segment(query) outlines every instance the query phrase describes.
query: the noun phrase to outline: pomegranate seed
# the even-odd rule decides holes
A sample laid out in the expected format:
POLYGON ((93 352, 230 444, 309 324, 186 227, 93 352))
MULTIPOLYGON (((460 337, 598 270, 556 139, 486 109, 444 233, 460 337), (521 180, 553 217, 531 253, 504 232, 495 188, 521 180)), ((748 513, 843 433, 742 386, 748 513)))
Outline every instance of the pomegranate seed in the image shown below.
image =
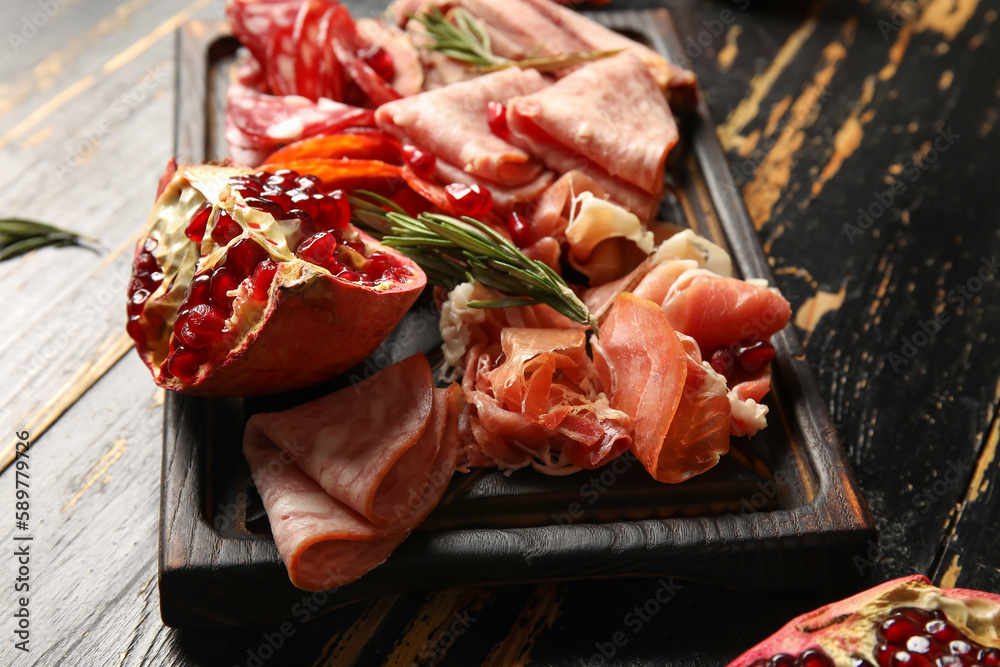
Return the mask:
POLYGON ((912 654, 905 651, 899 651, 894 654, 890 663, 890 667, 934 667, 932 662, 927 658, 918 654, 912 654))
POLYGON ((299 220, 299 227, 300 231, 304 231, 306 229, 311 229, 315 227, 313 216, 309 213, 301 209, 294 209, 294 208, 288 211, 288 219, 295 219, 299 220))
POLYGON ((167 360, 164 365, 170 375, 186 382, 189 381, 195 377, 200 367, 208 359, 208 354, 206 350, 193 349, 181 346, 174 351, 167 360))
POLYGON ((134 268, 135 275, 141 277, 145 277, 159 270, 158 264, 152 252, 144 249, 138 256, 135 261, 134 268))
POLYGON ((912 636, 920 633, 920 628, 911 620, 899 615, 894 614, 881 624, 881 633, 889 642, 902 646, 912 636))
POLYGON ((492 196, 489 190, 484 188, 477 184, 468 185, 460 183, 452 183, 444 187, 448 200, 460 215, 472 217, 485 215, 491 210, 493 203, 492 196))
POLYGON ((896 610, 896 613, 916 623, 921 625, 932 619, 931 613, 925 609, 913 607, 903 607, 896 610))
POLYGON ((796 667, 835 667, 832 659, 824 652, 820 649, 816 648, 810 648, 803 652, 796 663, 796 667))
POLYGON ((874 655, 876 661, 880 666, 885 667, 888 665, 893 655, 896 651, 896 649, 886 643, 882 643, 875 648, 874 655))
POLYGON ((910 653, 927 654, 931 648, 931 643, 929 639, 922 635, 915 635, 906 640, 906 648, 910 653))
POLYGON ((289 169, 279 169, 272 173, 274 178, 280 178, 285 181, 293 183, 301 176, 293 170, 289 169))
POLYGON ((369 280, 376 282, 383 278, 387 272, 391 272, 393 265, 390 257, 381 251, 375 251, 367 260, 365 264, 364 273, 369 280))
POLYGON ((290 197, 290 199, 293 210, 301 210, 306 212, 310 217, 315 218, 319 210, 320 200, 313 198, 322 195, 313 195, 300 192, 290 197))
POLYGON ((925 626, 925 631, 936 639, 946 643, 956 639, 962 638, 962 634, 945 620, 936 619, 928 622, 925 626))
POLYGON ((220 245, 227 245, 230 241, 238 236, 242 233, 242 228, 226 211, 221 211, 213 227, 211 235, 214 241, 220 245))
POLYGON ((875 667, 872 663, 865 659, 857 656, 851 656, 851 667, 875 667))
MULTIPOLYGON (((775 351, 772 345, 765 341, 745 341, 737 346, 733 351, 737 358, 742 369, 747 373, 754 374, 760 371, 774 359, 775 351)), ((921 619, 907 619, 911 624, 922 623, 921 619)))
POLYGON ((213 207, 206 201, 196 210, 192 217, 190 222, 185 231, 185 235, 193 242, 200 244, 204 237, 206 226, 211 214, 213 207))
POLYGON ((376 45, 360 53, 361 58, 386 82, 391 82, 395 77, 395 68, 394 63, 390 55, 382 48, 376 45))
POLYGON ((505 139, 510 136, 510 131, 507 120, 507 109, 503 104, 493 101, 489 101, 487 108, 487 114, 488 124, 493 134, 501 138, 505 139))
POLYGON ((203 273, 196 276, 189 285, 187 294, 184 303, 192 306, 201 303, 209 303, 211 300, 211 283, 212 277, 210 273, 203 273))
POLYGON ((749 667, 770 667, 770 660, 764 659, 758 659, 749 665, 749 667))
POLYGON ((277 220, 283 219, 285 214, 282 206, 266 199, 253 197, 244 200, 247 205, 257 210, 267 213, 277 220))
POLYGON ((141 314, 145 304, 151 294, 146 289, 137 289, 132 295, 128 303, 127 312, 129 316, 133 316, 141 314))
POLYGON ((788 654, 777 654, 771 658, 771 664, 775 667, 795 667, 796 661, 795 657, 788 654))
POLYGON ((267 299, 268 292, 277 270, 277 265, 269 259, 260 263, 255 270, 251 281, 252 289, 251 295, 255 300, 264 301, 267 299))
POLYGON ((354 271, 345 267, 335 274, 339 278, 349 281, 353 282, 357 282, 360 280, 360 276, 354 271))
POLYGON ((248 198, 259 196, 262 188, 259 186, 242 183, 230 183, 230 193, 232 194, 239 193, 244 200, 248 198))
POLYGON ((510 214, 507 219, 507 225, 511 235, 512 240, 518 248, 525 248, 533 242, 531 231, 527 223, 520 213, 515 211, 510 214))
POLYGON ((223 331, 226 319, 220 310, 208 304, 199 304, 188 310, 179 313, 174 324, 174 332, 181 345, 191 348, 202 348, 206 347, 216 340, 223 331))
POLYGON ((296 251, 296 255, 302 259, 317 265, 325 267, 334 254, 337 244, 336 240, 333 235, 327 232, 320 232, 303 241, 296 251))
POLYGON ((278 205, 283 211, 287 211, 291 203, 291 198, 287 192, 285 191, 277 189, 266 189, 262 191, 260 196, 264 199, 278 205))
POLYGON ((313 175, 304 175, 299 177, 296 181, 298 187, 304 190, 311 188, 319 188, 322 184, 322 179, 313 175))
POLYGON ((320 204, 320 210, 316 220, 327 230, 342 230, 346 229, 351 219, 351 210, 347 195, 343 190, 336 190, 326 194, 320 204))
POLYGON ((126 325, 126 330, 128 334, 136 343, 143 344, 146 342, 145 331, 141 323, 140 315, 136 314, 130 316, 126 325))
POLYGON ((733 354, 729 348, 725 346, 719 346, 710 354, 710 363, 713 369, 721 375, 728 376, 732 371, 734 364, 734 358, 733 354))
POLYGON ((985 666, 992 667, 1000 666, 1000 649, 996 648, 984 648, 977 654, 977 661, 985 666))
POLYGON ((219 307, 224 307, 227 311, 235 298, 226 294, 236 289, 242 281, 234 275, 232 270, 225 266, 215 269, 211 277, 210 297, 212 302, 219 307))
POLYGON ((404 161, 419 176, 426 179, 430 178, 434 173, 436 166, 436 156, 413 145, 408 144, 403 146, 401 153, 404 161))
POLYGON ((971 645, 965 641, 961 640, 954 640, 949 643, 949 648, 952 654, 960 656, 970 654, 973 650, 971 645))
MULTIPOLYGON (((253 173, 253 177, 257 179, 257 181, 263 184, 272 176, 273 176, 272 172, 263 170, 253 173)), ((240 178, 239 176, 235 178, 240 178)))
POLYGON ((240 281, 249 276, 256 266, 262 261, 268 258, 268 252, 252 239, 247 237, 236 242, 226 253, 225 266, 230 269, 233 275, 240 281))

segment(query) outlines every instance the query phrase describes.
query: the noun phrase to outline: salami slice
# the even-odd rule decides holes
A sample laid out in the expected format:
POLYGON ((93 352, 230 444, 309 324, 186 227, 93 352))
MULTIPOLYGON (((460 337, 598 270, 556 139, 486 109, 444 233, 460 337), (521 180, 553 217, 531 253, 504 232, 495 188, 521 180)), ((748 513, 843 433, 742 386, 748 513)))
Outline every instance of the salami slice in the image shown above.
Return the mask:
POLYGON ((320 24, 323 17, 331 8, 327 0, 306 0, 300 7, 294 26, 292 39, 295 47, 295 93, 315 101, 320 97, 321 77, 320 69, 323 59, 322 44, 319 40, 320 24))
POLYGON ((328 38, 333 47, 333 53, 349 75, 376 107, 401 98, 401 95, 388 84, 358 53, 358 47, 362 42, 352 18, 345 8, 340 7, 331 18, 328 38))

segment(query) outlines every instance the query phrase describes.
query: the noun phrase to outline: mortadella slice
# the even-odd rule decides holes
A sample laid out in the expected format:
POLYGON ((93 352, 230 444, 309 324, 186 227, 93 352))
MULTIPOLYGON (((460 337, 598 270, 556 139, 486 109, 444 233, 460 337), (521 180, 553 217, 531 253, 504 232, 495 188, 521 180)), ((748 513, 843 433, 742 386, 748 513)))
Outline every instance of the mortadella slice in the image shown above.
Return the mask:
POLYGON ((416 145, 472 175, 507 186, 527 184, 537 178, 543 171, 543 165, 531 155, 494 134, 488 123, 488 106, 490 102, 503 103, 514 97, 528 95, 541 90, 548 84, 537 71, 510 68, 468 81, 456 83, 382 105, 376 112, 376 121, 382 129, 404 142, 416 145))

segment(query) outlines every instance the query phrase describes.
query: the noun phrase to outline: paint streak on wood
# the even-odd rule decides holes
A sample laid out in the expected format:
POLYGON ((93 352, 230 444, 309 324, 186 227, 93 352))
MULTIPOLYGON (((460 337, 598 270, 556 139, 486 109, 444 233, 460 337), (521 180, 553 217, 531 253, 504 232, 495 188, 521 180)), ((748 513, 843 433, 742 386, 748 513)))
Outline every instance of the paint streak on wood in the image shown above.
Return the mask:
POLYGON ((980 138, 984 138, 989 135, 995 125, 998 114, 996 107, 989 107, 985 110, 984 119, 978 129, 978 135, 980 138))
POLYGON ((431 594, 408 625, 394 647, 392 652, 383 663, 381 667, 410 667, 418 662, 418 657, 424 662, 431 660, 435 663, 446 654, 448 647, 443 645, 447 634, 454 642, 454 635, 464 632, 476 613, 492 595, 492 591, 487 589, 445 589, 431 594))
POLYGON ((886 256, 883 256, 880 261, 878 271, 884 274, 876 291, 876 295, 869 309, 869 316, 874 317, 879 309, 887 292, 889 283, 893 270, 893 265, 889 263, 886 256))
MULTIPOLYGON (((1000 416, 994 415, 993 424, 982 450, 979 455, 976 466, 970 486, 970 490, 966 502, 975 502, 988 485, 988 480, 985 480, 986 471, 996 462, 998 443, 1000 439, 1000 416)), ((998 383, 996 394, 1000 394, 1000 383, 998 383)), ((994 400, 995 406, 997 399, 995 395, 994 400)))
MULTIPOLYGON (((40 409, 18 421, 17 429, 30 431, 33 441, 38 440, 50 426, 102 377, 126 353, 132 348, 132 341, 127 334, 123 333, 108 339, 99 346, 93 358, 82 365, 55 393, 40 409)), ((0 473, 13 461, 17 439, 13 439, 0 450, 0 473)))
POLYGON ((741 141, 736 149, 737 153, 742 157, 745 158, 749 157, 756 149, 762 132, 758 129, 755 129, 741 141))
POLYGON ((91 468, 86 477, 83 485, 65 505, 60 510, 65 511, 76 504, 88 489, 103 476, 104 476, 113 464, 122 457, 127 449, 126 440, 124 437, 116 440, 110 449, 103 454, 95 465, 91 468))
POLYGON ((54 86, 67 63, 75 64, 81 56, 108 39, 116 31, 128 27, 134 14, 149 2, 149 0, 132 0, 117 7, 113 13, 102 19, 94 26, 82 32, 60 49, 50 54, 41 62, 30 70, 21 74, 15 83, 0 86, 0 117, 13 109, 32 94, 44 92, 54 86))
POLYGON ((730 27, 726 35, 726 45, 720 51, 717 58, 721 71, 725 71, 729 69, 739 53, 737 40, 743 28, 738 24, 730 27))
POLYGON ((804 129, 812 125, 818 115, 825 90, 847 54, 844 44, 856 29, 856 20, 852 17, 845 25, 839 40, 830 43, 823 50, 824 64, 814 76, 813 81, 791 106, 791 117, 782 130, 773 147, 756 170, 753 179, 743 190, 749 213, 756 229, 760 230, 771 218, 773 209, 789 180, 797 151, 802 147, 805 137, 804 129))
POLYGON ((531 651, 537 638, 541 632, 552 627, 560 612, 560 607, 565 590, 562 585, 554 583, 537 585, 505 638, 493 647, 483 663, 483 667, 523 667, 529 663, 531 651))
POLYGON ((749 85, 750 92, 728 116, 725 122, 717 128, 718 135, 725 149, 730 150, 737 146, 741 138, 740 134, 747 124, 756 118, 759 113, 761 103, 784 70, 795 58, 802 47, 812 34, 817 26, 816 12, 822 7, 822 2, 814 11, 789 37, 774 57, 766 70, 752 78, 749 85))
POLYGON ((939 586, 942 588, 949 588, 954 587, 961 573, 962 568, 958 563, 959 559, 959 555, 955 554, 950 565, 941 577, 941 580, 939 586))
POLYGON ((952 40, 963 30, 968 22, 974 16, 980 0, 932 0, 924 8, 918 21, 917 31, 933 30, 943 35, 946 40, 952 40))
POLYGON ((390 595, 380 597, 370 603, 362 614, 342 633, 336 634, 324 647, 322 656, 314 663, 313 667, 334 667, 353 664, 356 659, 383 621, 385 617, 399 599, 399 595, 390 595))
POLYGON ((806 345, 820 319, 828 312, 839 310, 846 295, 846 287, 841 287, 837 294, 819 290, 812 296, 806 299, 798 309, 795 316, 795 325, 806 332, 802 345, 806 345))
POLYGON ((772 136, 777 129, 781 120, 791 105, 792 101, 792 96, 786 96, 781 100, 774 104, 768 118, 764 131, 765 136, 772 136))
POLYGON ((863 127, 874 115, 874 110, 865 114, 864 110, 870 103, 874 95, 875 85, 875 76, 867 76, 863 84, 862 93, 847 118, 838 130, 833 140, 834 152, 812 185, 810 198, 803 204, 803 208, 814 198, 820 194, 825 184, 837 174, 845 161, 857 150, 860 145, 864 134, 863 127))
POLYGON ((938 86, 939 90, 945 90, 949 88, 952 84, 954 78, 954 74, 953 70, 945 70, 941 75, 938 82, 938 86))
POLYGON ((914 29, 913 26, 913 21, 907 21, 900 29, 895 41, 889 50, 887 63, 880 71, 878 76, 881 81, 886 81, 892 78, 896 73, 911 40, 914 29))
MULTIPOLYGON (((0 149, 12 141, 17 139, 33 128, 64 104, 92 86, 97 80, 92 76, 87 76, 79 80, 51 98, 31 113, 0 138, 0 149)), ((0 113, 4 113, 1 108, 0 113)))
POLYGON ((171 34, 181 25, 187 21, 195 14, 211 4, 214 0, 196 0, 162 23, 144 37, 137 41, 105 63, 102 69, 105 74, 110 74, 132 61, 147 50, 154 44, 164 37, 171 34))

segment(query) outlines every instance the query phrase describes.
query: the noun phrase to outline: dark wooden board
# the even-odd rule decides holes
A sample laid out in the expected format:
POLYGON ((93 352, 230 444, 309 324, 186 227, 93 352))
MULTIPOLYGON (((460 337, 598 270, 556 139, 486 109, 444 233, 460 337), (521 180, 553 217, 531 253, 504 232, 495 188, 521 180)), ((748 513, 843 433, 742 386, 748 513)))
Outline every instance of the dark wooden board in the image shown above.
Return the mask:
MULTIPOLYGON (((734 440, 735 450, 715 470, 679 485, 656 484, 626 458, 618 468, 554 479, 523 470, 508 478, 494 471, 458 476, 438 509, 386 563, 353 584, 324 595, 323 605, 330 608, 388 591, 449 586, 625 576, 676 576, 756 590, 849 587, 860 575, 851 558, 868 550, 874 538, 873 523, 855 482, 794 330, 789 328, 774 338, 777 353, 769 428, 747 443, 734 440)), ((163 622, 176 626, 260 624, 284 619, 304 593, 292 587, 275 548, 239 450, 245 418, 262 405, 261 401, 209 400, 169 394, 165 405, 159 589, 163 622)), ((684 223, 730 249, 742 275, 773 280, 703 102, 683 133, 691 148, 675 160, 669 176, 677 192, 664 203, 665 218, 684 223)), ((178 40, 178 160, 193 162, 222 155, 221 120, 229 60, 236 43, 215 24, 195 23, 180 30, 178 40)), ((601 13, 611 27, 638 34, 676 60, 682 51, 665 11, 601 13)), ((372 356, 379 362, 357 369, 356 377, 418 350, 432 352, 436 338, 406 335, 407 345, 390 342, 372 356)), ((401 326, 427 329, 434 316, 426 303, 411 312, 401 326)), ((333 384, 277 399, 281 408, 311 398, 337 385, 333 384)))

